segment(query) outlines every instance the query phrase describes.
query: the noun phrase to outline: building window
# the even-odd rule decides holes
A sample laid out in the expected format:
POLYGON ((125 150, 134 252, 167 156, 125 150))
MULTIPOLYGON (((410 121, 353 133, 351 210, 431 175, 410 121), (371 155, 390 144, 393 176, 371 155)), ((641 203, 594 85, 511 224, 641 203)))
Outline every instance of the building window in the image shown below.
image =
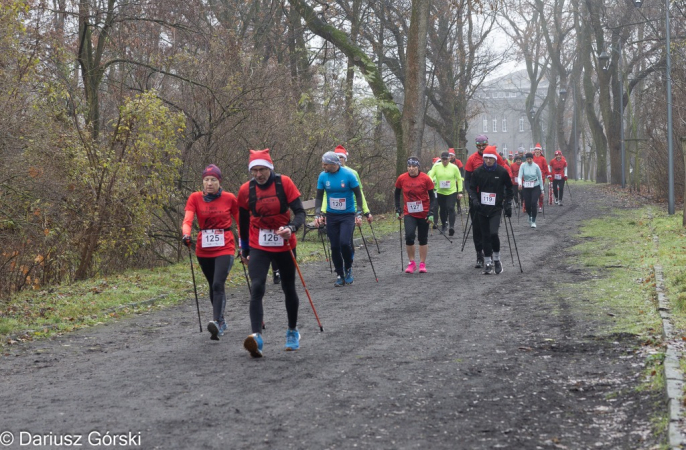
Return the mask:
POLYGON ((488 131, 488 120, 486 116, 484 116, 482 122, 482 131, 485 133, 489 132, 488 131))
POLYGON ((517 92, 510 92, 510 97, 512 98, 516 98, 517 96, 517 92))
POLYGON ((508 119, 504 118, 502 120, 502 132, 507 132, 507 120, 508 119))
POLYGON ((493 126, 492 132, 497 132, 497 123, 498 121, 495 117, 492 122, 493 126))
POLYGON ((519 121, 519 132, 523 132, 525 131, 524 129, 525 123, 524 116, 520 116, 519 121))

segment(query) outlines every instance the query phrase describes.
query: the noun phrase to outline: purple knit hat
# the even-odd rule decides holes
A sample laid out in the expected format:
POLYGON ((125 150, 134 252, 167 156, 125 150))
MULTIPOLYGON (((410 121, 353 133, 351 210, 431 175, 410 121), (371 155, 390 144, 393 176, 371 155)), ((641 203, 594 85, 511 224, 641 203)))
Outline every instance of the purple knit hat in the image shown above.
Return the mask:
POLYGON ((212 164, 210 164, 203 170, 202 177, 203 179, 208 176, 213 176, 219 180, 220 182, 222 178, 222 174, 221 171, 216 165, 212 164))

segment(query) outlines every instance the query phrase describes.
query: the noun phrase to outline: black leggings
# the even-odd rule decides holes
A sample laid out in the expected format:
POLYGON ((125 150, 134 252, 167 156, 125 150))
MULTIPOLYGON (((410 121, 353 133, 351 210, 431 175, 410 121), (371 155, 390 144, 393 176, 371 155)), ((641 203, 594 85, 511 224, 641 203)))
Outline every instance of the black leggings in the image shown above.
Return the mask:
POLYGON ((475 218, 474 227, 479 229, 482 240, 482 246, 485 257, 491 257, 494 252, 500 252, 500 242, 498 232, 500 223, 501 213, 500 211, 496 214, 495 214, 489 218, 478 213, 475 214, 475 218))
POLYGON ((296 328, 299 304, 295 281, 296 269, 289 251, 279 252, 271 252, 251 248, 248 266, 248 270, 251 281, 251 299, 249 309, 252 333, 261 333, 264 312, 262 301, 265 293, 267 277, 271 262, 276 262, 280 272, 281 280, 281 287, 285 295, 285 302, 288 320, 288 327, 292 329, 296 328))
POLYGON ((562 200, 563 196, 565 180, 553 180, 553 194, 554 192, 555 199, 562 200))
POLYGON ((234 260, 234 255, 224 255, 212 258, 202 257, 197 258, 202 271, 209 284, 209 294, 211 303, 213 306, 213 320, 217 322, 224 322, 224 312, 226 300, 225 289, 225 282, 232 267, 234 260))
POLYGON ((437 199, 439 210, 439 214, 440 220, 442 225, 445 225, 447 219, 450 228, 454 228, 456 214, 455 213, 455 208, 456 194, 452 194, 446 195, 438 194, 437 199))
POLYGON ((472 203, 470 198, 469 207, 469 214, 472 221, 472 226, 471 224, 473 240, 476 252, 480 254, 483 250, 482 234, 480 228, 475 222, 475 217, 477 214, 474 210, 472 203))
POLYGON ((410 246, 415 244, 415 233, 418 229, 418 238, 420 246, 428 244, 428 240, 429 224, 426 219, 418 218, 409 215, 405 215, 404 218, 405 233, 406 245, 410 246))
POLYGON ((540 186, 536 186, 532 188, 523 188, 522 190, 524 193, 524 201, 526 209, 527 214, 535 220, 537 215, 538 200, 541 194, 541 190, 540 186))

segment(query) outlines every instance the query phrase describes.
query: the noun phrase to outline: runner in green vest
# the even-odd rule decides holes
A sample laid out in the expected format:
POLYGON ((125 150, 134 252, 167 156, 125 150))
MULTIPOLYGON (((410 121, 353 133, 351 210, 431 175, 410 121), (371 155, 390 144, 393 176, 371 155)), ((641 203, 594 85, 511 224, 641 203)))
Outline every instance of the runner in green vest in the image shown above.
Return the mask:
POLYGON ((441 154, 441 162, 434 165, 427 174, 434 182, 437 194, 437 202, 439 209, 439 215, 442 226, 442 232, 445 233, 449 225, 449 236, 454 236, 455 212, 455 203, 458 198, 462 198, 462 178, 459 170, 457 166, 450 163, 450 155, 448 151, 441 154))

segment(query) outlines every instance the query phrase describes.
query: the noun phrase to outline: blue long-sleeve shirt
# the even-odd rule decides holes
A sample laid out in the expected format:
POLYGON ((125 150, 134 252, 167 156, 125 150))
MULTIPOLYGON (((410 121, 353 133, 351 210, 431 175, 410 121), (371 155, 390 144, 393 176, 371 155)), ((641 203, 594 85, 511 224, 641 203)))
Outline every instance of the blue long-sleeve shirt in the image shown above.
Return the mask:
POLYGON ((519 185, 526 188, 532 188, 530 187, 540 186, 543 191, 544 188, 542 174, 540 167, 536 164, 532 162, 524 162, 520 167, 518 176, 517 180, 519 185), (529 182, 533 182, 533 185, 529 185, 529 182), (524 182, 527 182, 525 186, 524 182))

